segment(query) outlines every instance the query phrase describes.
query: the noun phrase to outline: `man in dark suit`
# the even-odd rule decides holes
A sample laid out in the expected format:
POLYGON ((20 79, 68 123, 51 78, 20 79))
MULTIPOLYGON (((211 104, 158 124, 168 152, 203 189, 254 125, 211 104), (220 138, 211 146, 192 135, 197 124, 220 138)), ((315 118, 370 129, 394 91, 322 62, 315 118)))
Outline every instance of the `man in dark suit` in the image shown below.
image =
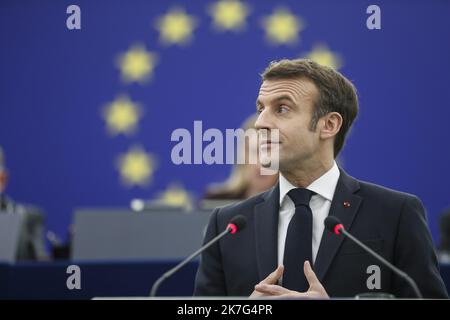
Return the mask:
POLYGON ((318 298, 337 297, 349 297, 368 292, 387 292, 399 297, 413 297, 414 293, 408 285, 375 259, 348 240, 324 230, 324 220, 329 215, 337 216, 348 230, 370 247, 413 278, 426 298, 447 298, 447 292, 439 273, 438 265, 423 206, 417 197, 354 179, 336 165, 335 159, 344 145, 345 138, 358 112, 358 102, 355 88, 342 74, 308 60, 298 59, 272 62, 262 75, 263 80, 257 101, 258 118, 255 125, 259 132, 278 131, 278 141, 267 139, 259 142, 260 150, 279 155, 279 183, 268 191, 236 204, 217 209, 212 214, 205 238, 205 243, 224 230, 232 217, 241 214, 247 218, 247 227, 239 233, 222 239, 203 253, 197 275, 194 294, 200 296, 269 296, 318 298))

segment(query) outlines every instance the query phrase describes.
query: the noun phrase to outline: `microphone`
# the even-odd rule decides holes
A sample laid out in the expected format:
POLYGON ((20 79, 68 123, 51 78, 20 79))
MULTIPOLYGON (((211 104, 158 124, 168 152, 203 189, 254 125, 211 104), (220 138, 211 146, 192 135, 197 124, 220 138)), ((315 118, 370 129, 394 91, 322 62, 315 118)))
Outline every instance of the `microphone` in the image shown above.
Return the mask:
POLYGON ((159 278, 157 280, 154 284, 151 289, 150 296, 153 297, 155 296, 158 289, 162 282, 171 276, 198 255, 200 254, 223 237, 228 234, 234 234, 242 230, 246 227, 247 219, 242 215, 237 215, 231 219, 225 230, 207 243, 200 248, 177 265, 165 273, 159 278))
POLYGON ((350 239, 355 243, 382 263, 390 269, 396 274, 407 282, 412 288, 417 298, 423 298, 423 297, 414 280, 410 276, 393 265, 378 254, 360 241, 348 232, 345 229, 343 225, 337 217, 333 216, 328 216, 324 222, 326 229, 333 233, 337 235, 341 235, 341 233, 350 239))

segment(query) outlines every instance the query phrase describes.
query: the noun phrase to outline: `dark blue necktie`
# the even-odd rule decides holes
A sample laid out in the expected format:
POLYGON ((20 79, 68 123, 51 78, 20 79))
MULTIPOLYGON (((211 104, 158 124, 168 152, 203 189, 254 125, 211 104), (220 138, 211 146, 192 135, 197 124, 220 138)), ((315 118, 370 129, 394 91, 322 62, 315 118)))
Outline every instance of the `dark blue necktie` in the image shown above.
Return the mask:
POLYGON ((315 192, 302 188, 297 188, 289 191, 288 195, 295 204, 295 213, 290 222, 288 227, 285 245, 284 260, 283 287, 292 290, 303 292, 307 291, 309 287, 308 283, 304 275, 303 266, 307 259, 312 265, 312 212, 309 206, 310 199, 315 192))

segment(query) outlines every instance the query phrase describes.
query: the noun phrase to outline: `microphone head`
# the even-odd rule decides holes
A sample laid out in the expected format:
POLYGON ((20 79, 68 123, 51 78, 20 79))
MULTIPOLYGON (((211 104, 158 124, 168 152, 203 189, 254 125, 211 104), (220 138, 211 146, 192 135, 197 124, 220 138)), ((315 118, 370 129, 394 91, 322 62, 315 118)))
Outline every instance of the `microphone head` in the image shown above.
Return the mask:
POLYGON ((233 217, 227 227, 227 228, 231 228, 231 233, 234 234, 239 231, 240 231, 246 227, 247 220, 245 216, 241 215, 235 215, 237 216, 233 217))
POLYGON ((337 217, 333 216, 327 216, 324 222, 325 226, 325 228, 331 232, 336 234, 339 235, 341 234, 340 229, 344 229, 343 225, 339 219, 337 217))

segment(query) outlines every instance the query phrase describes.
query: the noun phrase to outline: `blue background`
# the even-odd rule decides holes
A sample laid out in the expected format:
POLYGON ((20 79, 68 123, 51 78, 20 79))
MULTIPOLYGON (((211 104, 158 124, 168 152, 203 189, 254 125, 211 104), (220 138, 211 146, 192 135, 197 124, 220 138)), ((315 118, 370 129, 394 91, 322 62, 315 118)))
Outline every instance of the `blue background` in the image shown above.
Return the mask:
POLYGON ((170 141, 171 132, 177 128, 193 129, 193 120, 203 120, 203 128, 236 128, 253 112, 260 81, 259 74, 271 60, 298 57, 320 41, 342 56, 344 66, 339 70, 356 84, 360 99, 360 113, 342 155, 344 167, 354 177, 418 195, 426 205, 434 241, 438 239, 438 215, 450 202, 449 102, 450 98, 450 1, 440 1, 266 1, 246 0, 252 8, 245 31, 238 33, 219 33, 213 30, 206 6, 215 1, 1 1, 0 9, 0 144, 4 149, 11 180, 6 192, 18 201, 37 204, 47 212, 47 227, 64 238, 75 207, 91 206, 128 206, 132 198, 149 198, 164 190, 174 181, 200 197, 208 183, 223 180, 229 175, 230 166, 206 165, 176 166, 170 161, 170 152, 175 143, 170 141), (101 109, 121 93, 141 103, 145 113, 134 136, 108 136, 101 109), (136 144, 143 146, 146 151, 156 155, 158 165, 149 186, 127 188, 122 184, 115 164, 117 157, 136 144), (191 43, 183 47, 162 45, 153 23, 157 17, 166 13, 175 4, 181 6, 199 21, 191 43), (267 43, 260 20, 282 4, 307 23, 300 35, 301 41, 292 46, 275 46, 267 43), (125 84, 115 63, 117 55, 124 52, 134 43, 143 43, 148 50, 157 52, 159 59, 152 82, 125 84), (80 5, 82 14, 82 30, 71 31, 66 28, 66 7, 71 4, 80 5), (371 3, 381 6, 382 30, 366 29, 366 9, 371 3))

